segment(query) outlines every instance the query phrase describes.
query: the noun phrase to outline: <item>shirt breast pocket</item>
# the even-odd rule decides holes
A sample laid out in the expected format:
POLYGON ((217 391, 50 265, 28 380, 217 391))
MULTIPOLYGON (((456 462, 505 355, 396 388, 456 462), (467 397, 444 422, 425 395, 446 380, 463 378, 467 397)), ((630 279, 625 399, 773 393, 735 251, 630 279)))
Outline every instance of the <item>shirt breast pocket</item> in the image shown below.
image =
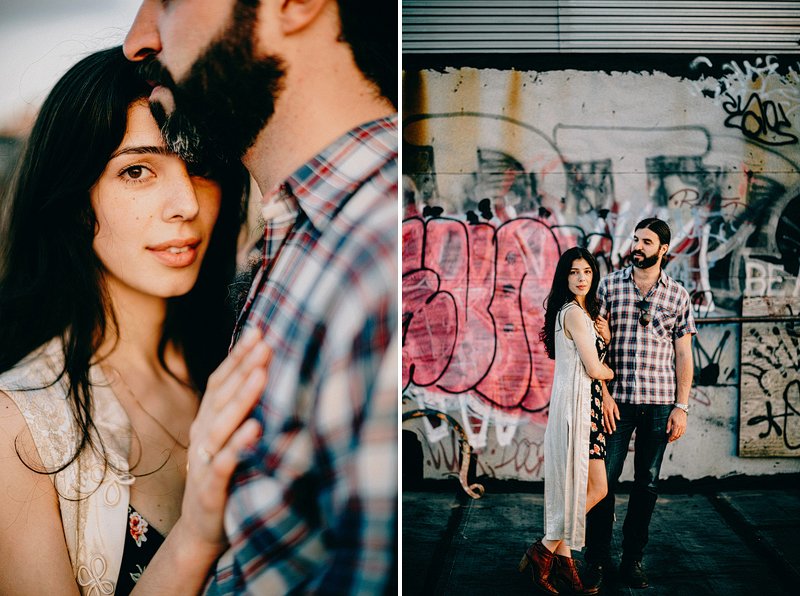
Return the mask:
POLYGON ((673 333, 677 317, 677 312, 667 308, 657 307, 654 312, 651 326, 653 334, 658 338, 664 340, 672 340, 673 333))

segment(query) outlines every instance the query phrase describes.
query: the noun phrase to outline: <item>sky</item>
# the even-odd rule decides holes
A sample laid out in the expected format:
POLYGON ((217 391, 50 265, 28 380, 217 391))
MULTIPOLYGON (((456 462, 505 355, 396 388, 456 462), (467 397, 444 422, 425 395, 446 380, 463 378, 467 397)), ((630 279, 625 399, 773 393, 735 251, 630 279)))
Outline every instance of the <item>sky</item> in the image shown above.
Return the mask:
POLYGON ((93 51, 121 44, 140 4, 140 0, 0 0, 0 131, 17 132, 36 111, 52 86, 69 67, 93 51))

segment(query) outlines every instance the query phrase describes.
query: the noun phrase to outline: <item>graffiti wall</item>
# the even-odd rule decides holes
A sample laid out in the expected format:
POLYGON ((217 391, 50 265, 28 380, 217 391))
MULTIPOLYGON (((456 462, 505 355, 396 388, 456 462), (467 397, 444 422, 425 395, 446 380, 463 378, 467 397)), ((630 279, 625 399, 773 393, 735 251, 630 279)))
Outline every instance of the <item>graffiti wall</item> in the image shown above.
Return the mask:
MULTIPOLYGON (((778 454, 789 456, 800 455, 800 375, 790 373, 797 370, 797 364, 800 359, 800 329, 796 323, 778 324, 770 321, 744 324, 742 340, 742 377, 740 403, 740 454, 757 456, 778 454)), ((783 297, 760 299, 748 298, 744 299, 743 312, 757 316, 782 315, 793 310, 792 300, 783 297)))
MULTIPOLYGON (((800 443, 795 430, 800 410, 800 357, 794 323, 780 319, 762 332, 776 356, 765 359, 749 323, 726 322, 759 311, 759 302, 780 300, 782 315, 797 316, 800 305, 800 64, 782 64, 774 56, 714 65, 708 57, 687 60, 686 75, 566 70, 528 71, 461 68, 404 72, 403 370, 404 410, 427 407, 449 412, 462 422, 477 453, 478 473, 500 478, 542 479, 542 442, 554 369, 538 338, 543 321, 543 305, 559 253, 574 245, 586 246, 598 257, 602 274, 627 265, 634 225, 644 217, 657 216, 670 222, 673 233, 667 272, 689 289, 700 328, 694 344, 695 377, 689 433, 669 449, 663 475, 694 477, 800 472, 800 461, 782 442, 800 443), (752 380, 755 366, 775 382, 767 387, 752 380), (771 401, 775 401, 769 423, 755 422, 771 401), (777 379, 786 380, 786 415, 779 391, 777 379), (771 426, 779 406, 782 436, 771 426)), ((407 423, 422 442, 425 477, 441 477, 457 469, 458 449, 448 428, 424 420, 407 423)))

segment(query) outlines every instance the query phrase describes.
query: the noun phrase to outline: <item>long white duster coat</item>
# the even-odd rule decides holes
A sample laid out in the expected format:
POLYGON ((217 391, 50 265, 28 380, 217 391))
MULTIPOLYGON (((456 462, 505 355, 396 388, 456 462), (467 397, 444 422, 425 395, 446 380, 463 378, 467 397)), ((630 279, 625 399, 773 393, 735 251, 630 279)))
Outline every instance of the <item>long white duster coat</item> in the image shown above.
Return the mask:
POLYGON ((554 342, 555 346, 555 367, 548 420, 544 437, 544 516, 545 538, 549 540, 564 540, 571 549, 578 550, 584 546, 585 536, 585 513, 589 458, 591 380, 586 371, 573 340, 566 337, 564 330, 564 317, 569 308, 578 308, 583 314, 583 318, 593 337, 597 335, 591 319, 575 302, 570 302, 562 307, 557 317, 554 342))

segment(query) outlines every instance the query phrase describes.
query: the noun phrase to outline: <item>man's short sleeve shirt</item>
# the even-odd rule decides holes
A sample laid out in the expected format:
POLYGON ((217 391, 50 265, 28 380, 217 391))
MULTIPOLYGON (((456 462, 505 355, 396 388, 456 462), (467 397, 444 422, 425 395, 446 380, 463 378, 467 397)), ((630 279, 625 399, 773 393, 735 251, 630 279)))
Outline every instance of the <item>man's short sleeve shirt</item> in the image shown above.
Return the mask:
POLYGON ((609 389, 615 400, 622 403, 671 405, 675 402, 676 382, 674 341, 685 335, 696 333, 690 298, 686 289, 662 271, 658 280, 647 296, 651 321, 646 326, 639 323, 643 310, 638 305, 643 298, 632 277, 632 266, 605 276, 598 289, 598 296, 601 306, 601 313, 608 318, 612 336, 609 353, 611 365, 615 373, 615 378, 609 385, 609 389))
POLYGON ((397 119, 395 115, 356 127, 301 167, 264 201, 270 216, 265 229, 261 262, 237 325, 236 336, 247 326, 260 329, 273 352, 267 385, 254 415, 264 430, 252 453, 241 463, 233 479, 224 522, 231 546, 216 564, 210 594, 381 593, 391 585, 396 545, 397 501, 397 224, 398 218, 397 119))

